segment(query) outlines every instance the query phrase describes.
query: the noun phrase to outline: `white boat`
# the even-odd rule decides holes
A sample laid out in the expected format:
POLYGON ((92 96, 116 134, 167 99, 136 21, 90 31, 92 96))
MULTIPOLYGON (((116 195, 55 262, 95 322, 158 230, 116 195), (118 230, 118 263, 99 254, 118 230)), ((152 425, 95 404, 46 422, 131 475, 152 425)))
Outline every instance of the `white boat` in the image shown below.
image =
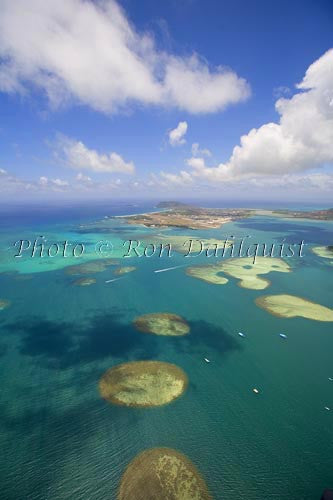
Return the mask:
POLYGON ((286 335, 282 333, 280 333, 279 336, 284 339, 287 339, 287 335, 286 335))
POLYGON ((333 378, 331 377, 328 378, 329 381, 333 381, 333 378))
POLYGON ((205 362, 210 363, 210 360, 206 358, 204 358, 205 362))
POLYGON ((256 394, 259 394, 259 390, 257 388, 253 388, 253 392, 256 394))
POLYGON ((325 410, 330 411, 330 408, 326 406, 325 405, 325 410))
POLYGON ((244 338, 246 335, 244 333, 240 332, 238 332, 238 334, 239 336, 244 338))

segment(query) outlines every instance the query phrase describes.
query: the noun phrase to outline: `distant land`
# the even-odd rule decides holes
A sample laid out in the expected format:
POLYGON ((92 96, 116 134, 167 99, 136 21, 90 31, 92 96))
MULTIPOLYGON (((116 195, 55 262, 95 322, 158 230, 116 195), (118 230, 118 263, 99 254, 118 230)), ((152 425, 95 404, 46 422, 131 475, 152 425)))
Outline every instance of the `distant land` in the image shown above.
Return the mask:
POLYGON ((159 211, 133 215, 119 216, 131 225, 142 225, 146 227, 153 227, 157 228, 170 227, 175 227, 191 229, 201 229, 218 228, 227 223, 257 215, 276 217, 299 218, 317 220, 333 220, 333 208, 322 210, 306 211, 284 210, 274 210, 234 208, 204 208, 176 201, 162 201, 156 205, 156 209, 163 209, 159 211))
POLYGON ((307 211, 283 210, 276 210, 272 212, 272 215, 284 216, 290 218, 297 218, 317 220, 333 220, 333 207, 328 209, 317 210, 307 211))
POLYGON ((232 209, 210 208, 204 208, 173 201, 165 201, 159 203, 156 208, 163 209, 162 211, 147 213, 123 217, 128 224, 137 225, 143 225, 147 227, 175 227, 191 229, 199 229, 218 228, 224 224, 232 221, 245 218, 251 215, 252 211, 245 209, 232 209))
POLYGON ((168 209, 178 209, 187 208, 187 209, 191 208, 195 208, 195 206, 193 205, 181 202, 173 201, 165 201, 158 203, 156 206, 156 208, 168 209))

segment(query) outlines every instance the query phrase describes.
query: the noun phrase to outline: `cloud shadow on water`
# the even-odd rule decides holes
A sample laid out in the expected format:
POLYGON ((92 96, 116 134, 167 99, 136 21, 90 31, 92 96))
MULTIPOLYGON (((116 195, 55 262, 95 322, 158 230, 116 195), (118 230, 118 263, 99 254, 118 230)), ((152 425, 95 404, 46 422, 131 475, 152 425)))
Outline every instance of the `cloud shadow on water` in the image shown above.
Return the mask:
POLYGON ((228 333, 223 328, 204 320, 189 321, 190 329, 190 334, 186 336, 176 338, 168 337, 175 345, 175 349, 176 349, 185 353, 196 354, 200 354, 202 357, 202 352, 205 352, 205 349, 213 350, 217 352, 221 355, 225 355, 233 351, 239 350, 242 348, 238 340, 228 333))
POLYGON ((109 357, 121 358, 128 360, 136 358, 143 359, 151 359, 157 352, 157 340, 138 334, 129 322, 124 321, 121 313, 114 311, 107 314, 96 315, 89 319, 83 324, 77 324, 69 322, 59 322, 37 317, 24 319, 6 325, 7 331, 20 334, 20 350, 21 354, 40 358, 48 368, 63 369, 83 363, 87 363, 105 359, 109 357))

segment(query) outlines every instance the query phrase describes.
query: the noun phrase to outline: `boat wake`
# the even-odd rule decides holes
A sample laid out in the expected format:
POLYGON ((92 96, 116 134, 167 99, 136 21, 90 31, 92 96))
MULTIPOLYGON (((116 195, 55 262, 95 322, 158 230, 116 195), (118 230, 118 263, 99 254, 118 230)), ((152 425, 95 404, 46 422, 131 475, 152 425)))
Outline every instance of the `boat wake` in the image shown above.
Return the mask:
POLYGON ((115 281, 117 281, 121 279, 124 279, 120 277, 121 278, 115 278, 110 280, 106 280, 105 283, 111 283, 115 281))
POLYGON ((154 269, 154 273, 159 273, 168 271, 179 268, 184 267, 186 266, 182 265, 177 265, 179 266, 175 266, 167 268, 166 268, 155 270, 154 269))

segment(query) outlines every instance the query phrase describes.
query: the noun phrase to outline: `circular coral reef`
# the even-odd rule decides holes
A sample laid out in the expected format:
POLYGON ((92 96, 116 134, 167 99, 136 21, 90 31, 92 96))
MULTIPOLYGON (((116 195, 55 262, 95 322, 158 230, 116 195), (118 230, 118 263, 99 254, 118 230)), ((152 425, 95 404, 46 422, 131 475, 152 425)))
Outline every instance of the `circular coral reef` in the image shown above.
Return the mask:
POLYGON ((140 361, 121 364, 109 369, 101 378, 99 382, 99 388, 101 396, 106 400, 112 403, 125 406, 139 407, 139 408, 159 406, 167 404, 182 395, 186 389, 188 384, 188 378, 182 369, 173 364, 157 361, 140 361))
POLYGON ((8 300, 4 299, 0 299, 0 311, 1 311, 8 308, 11 304, 12 303, 8 300))
POLYGON ((138 330, 145 333, 150 333, 158 335, 167 336, 182 336, 188 334, 190 330, 188 323, 180 316, 175 314, 167 313, 154 313, 150 314, 146 314, 135 318, 133 323, 138 330))
POLYGON ((150 499, 185 500, 211 500, 207 485, 199 472, 191 461, 184 455, 175 450, 167 448, 154 448, 145 451, 135 457, 127 467, 121 479, 117 500, 146 500, 150 499))
POLYGON ((94 278, 83 278, 76 280, 73 284, 73 285, 82 287, 89 286, 96 283, 96 279, 94 278))
POLYGON ((321 305, 300 297, 284 294, 279 295, 273 295, 263 296, 256 299, 256 304, 273 315, 284 318, 302 317, 304 318, 318 321, 329 322, 333 322, 333 309, 321 305))

